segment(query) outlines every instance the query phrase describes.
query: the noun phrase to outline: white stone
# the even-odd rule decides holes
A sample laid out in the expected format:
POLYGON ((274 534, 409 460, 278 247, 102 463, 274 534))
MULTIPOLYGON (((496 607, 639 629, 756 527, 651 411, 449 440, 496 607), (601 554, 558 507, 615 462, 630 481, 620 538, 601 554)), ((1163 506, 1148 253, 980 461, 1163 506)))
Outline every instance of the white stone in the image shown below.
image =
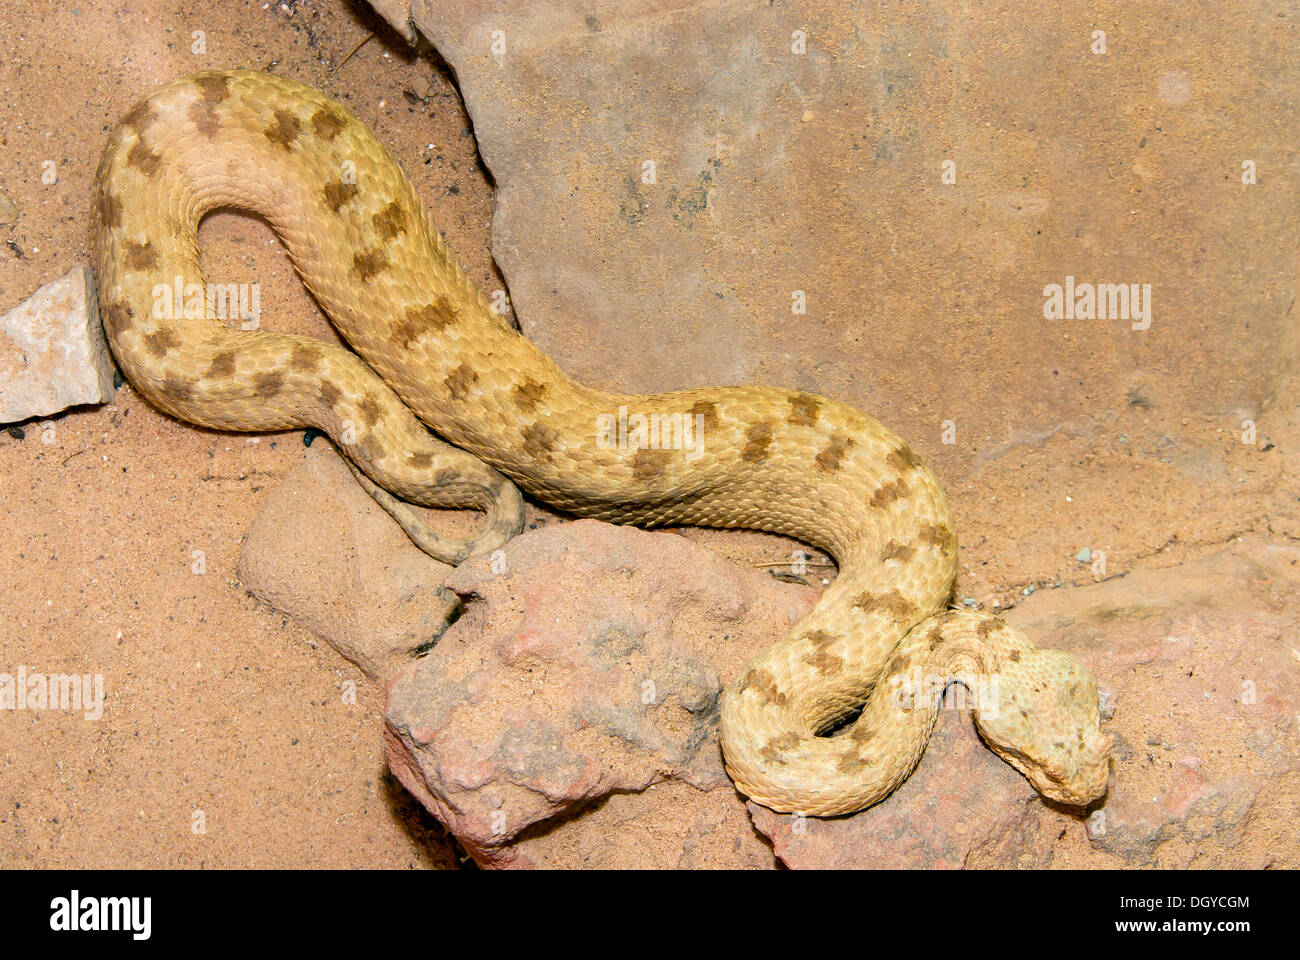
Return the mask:
POLYGON ((81 263, 59 279, 43 285, 25 301, 0 318, 0 423, 11 423, 56 413, 74 405, 103 403, 113 398, 113 366, 100 322, 93 275, 89 267, 81 263))

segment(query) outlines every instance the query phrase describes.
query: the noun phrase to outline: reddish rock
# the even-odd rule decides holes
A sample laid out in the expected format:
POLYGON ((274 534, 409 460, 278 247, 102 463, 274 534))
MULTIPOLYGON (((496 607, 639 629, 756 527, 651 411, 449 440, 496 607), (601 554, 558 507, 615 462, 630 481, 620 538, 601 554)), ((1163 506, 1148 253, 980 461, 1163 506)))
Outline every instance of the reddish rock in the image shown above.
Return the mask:
POLYGON ((813 603, 818 592, 746 570, 677 535, 579 520, 530 532, 511 542, 495 557, 477 557, 460 566, 447 582, 466 602, 466 612, 431 651, 390 681, 386 747, 392 772, 456 835, 479 864, 491 866, 771 866, 771 851, 756 834, 722 766, 716 731, 720 687, 753 652, 784 634, 813 603))
POLYGON ((1293 826, 1300 818, 1300 650, 1295 641, 1300 610, 1300 547, 1239 539, 1222 553, 1174 568, 1141 571, 1092 587, 1036 594, 1015 613, 1015 620, 1046 643, 1079 652, 1114 691, 1118 708, 1110 729, 1119 735, 1109 796, 1088 824, 1093 845, 1116 865, 1172 868, 1300 866, 1300 842, 1293 826))

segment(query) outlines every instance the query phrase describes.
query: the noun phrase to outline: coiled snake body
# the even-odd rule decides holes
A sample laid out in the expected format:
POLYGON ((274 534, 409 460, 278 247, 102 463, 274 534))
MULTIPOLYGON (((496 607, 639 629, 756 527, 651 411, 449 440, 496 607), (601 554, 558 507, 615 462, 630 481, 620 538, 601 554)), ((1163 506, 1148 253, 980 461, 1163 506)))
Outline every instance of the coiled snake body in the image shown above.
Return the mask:
POLYGON ((679 524, 771 530, 817 545, 833 555, 840 574, 790 635, 749 663, 722 696, 720 736, 727 767, 741 793, 775 810, 828 816, 858 810, 887 796, 914 768, 932 731, 936 706, 899 696, 898 678, 934 674, 999 690, 999 700, 975 712, 985 740, 1049 798, 1083 805, 1105 793, 1110 738, 1099 730, 1096 683, 1073 657, 1035 648, 1018 629, 990 615, 948 610, 958 549, 949 508, 935 478, 903 441, 875 420, 843 404, 805 392, 759 387, 710 388, 647 396, 616 396, 577 383, 491 311, 452 258, 406 177, 379 142, 341 106, 308 86, 252 70, 201 73, 161 88, 131 110, 110 137, 99 169, 94 206, 96 265, 104 325, 112 351, 134 388, 160 409, 191 424, 251 432, 311 426, 327 433, 379 490, 425 506, 474 506, 487 512, 487 527, 469 544, 426 541, 427 550, 451 560, 496 546, 518 530, 521 502, 510 480, 540 500, 573 514, 645 526, 679 524), (264 215, 285 243, 304 282, 356 353, 312 339, 229 327, 204 307, 160 309, 157 287, 203 285, 196 232, 203 215, 217 207, 242 207, 264 215), (599 443, 599 424, 622 408, 698 422, 700 453, 599 443))

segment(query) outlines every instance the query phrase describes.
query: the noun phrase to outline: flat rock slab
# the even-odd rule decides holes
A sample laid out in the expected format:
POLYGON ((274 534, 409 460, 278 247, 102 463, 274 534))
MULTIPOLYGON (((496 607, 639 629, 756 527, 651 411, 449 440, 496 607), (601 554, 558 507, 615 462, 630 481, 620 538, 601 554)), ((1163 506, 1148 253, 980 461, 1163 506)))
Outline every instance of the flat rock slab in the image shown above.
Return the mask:
POLYGON ((753 830, 742 801, 724 772, 717 737, 718 701, 722 686, 750 655, 782 635, 810 608, 819 592, 740 567, 682 537, 586 520, 544 527, 515 539, 497 556, 467 560, 446 582, 466 601, 466 612, 432 650, 390 682, 386 743, 389 764, 397 778, 453 832, 479 864, 496 867, 559 866, 721 867, 772 866, 771 850, 753 830))
POLYGON ((374 681, 381 682, 411 661, 417 651, 430 644, 445 628, 460 606, 457 597, 440 586, 452 568, 425 555, 357 483, 347 466, 328 442, 319 438, 299 465, 270 493, 242 548, 238 568, 239 578, 248 591, 324 639, 374 681))
POLYGON ((856 815, 832 820, 798 820, 749 804, 757 827, 771 838, 779 858, 789 867, 1015 867, 1078 866, 1263 868, 1300 866, 1300 844, 1293 829, 1300 809, 1300 660, 1294 641, 1300 610, 1300 548, 1255 542, 1237 545, 1208 559, 1165 570, 1148 570, 1090 587, 1038 592, 1009 614, 1041 645, 1074 652, 1095 671, 1115 716, 1104 727, 1117 735, 1109 794, 1085 817, 1039 799, 1026 781, 983 746, 965 714, 945 711, 939 730, 913 776, 886 801, 856 815))
POLYGON ((611 389, 644 392, 717 384, 767 383, 818 392, 873 413, 911 440, 944 475, 961 476, 1009 445, 1038 440, 1063 426, 1082 429, 1134 390, 1150 405, 1193 413, 1252 415, 1270 388, 1295 284, 1296 223, 1300 221, 1300 167, 1288 161, 1300 76, 1274 9, 1199 2, 1195 16, 1172 18, 1158 4, 1126 11, 1123 21, 1101 22, 1087 7, 1012 0, 981 6, 744 0, 578 0, 506 5, 490 0, 375 0, 374 6, 408 37, 418 28, 453 67, 496 187, 492 245, 525 334, 580 380, 611 389), (1149 285, 1150 321, 1118 315, 1087 319, 1084 285, 1149 285), (1076 318, 1045 318, 1045 289, 1075 283, 1076 318), (939 443, 946 421, 956 429, 956 444, 939 443))
POLYGON ((113 367, 100 323, 94 279, 88 266, 77 265, 64 276, 39 288, 30 298, 0 317, 0 423, 14 423, 34 417, 52 415, 75 405, 104 403, 114 398, 113 367))

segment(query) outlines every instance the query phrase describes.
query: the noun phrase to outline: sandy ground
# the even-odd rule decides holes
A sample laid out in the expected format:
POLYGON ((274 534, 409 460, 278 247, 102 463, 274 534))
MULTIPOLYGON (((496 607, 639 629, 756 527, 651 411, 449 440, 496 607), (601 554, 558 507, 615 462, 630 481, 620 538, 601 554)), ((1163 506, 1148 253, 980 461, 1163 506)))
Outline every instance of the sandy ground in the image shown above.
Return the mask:
MULTIPOLYGON (((114 403, 0 433, 0 664, 4 670, 103 673, 108 705, 98 721, 58 710, 0 715, 0 866, 81 867, 410 867, 456 865, 456 848, 386 773, 381 753, 382 692, 305 630, 249 597, 234 574, 241 544, 268 491, 305 455, 300 432, 254 438, 197 430, 157 414, 124 387, 114 403)), ((472 278, 492 291, 503 285, 487 253, 491 189, 453 83, 433 62, 413 56, 364 5, 333 0, 205 5, 200 13, 166 0, 91 0, 63 5, 17 0, 0 13, 0 191, 20 209, 17 223, 0 231, 0 310, 88 258, 88 204, 99 151, 109 127, 137 97, 167 79, 202 68, 240 66, 267 69, 314 84, 342 101, 375 130, 409 172, 472 278), (54 162, 55 183, 42 182, 46 160, 54 162), (339 63, 372 30, 377 36, 339 63)), ((1243 443, 1233 420, 1200 421, 1161 411, 1139 395, 1096 399, 1090 429, 1021 443, 964 478, 946 477, 963 544, 960 594, 996 610, 1027 590, 1089 581, 1098 575, 1074 555, 1098 541, 1108 544, 1107 575, 1185 561, 1248 531, 1280 536, 1276 517, 1295 508, 1278 486, 1282 468, 1263 423, 1258 443, 1243 443)), ((267 225, 253 218, 219 213, 204 224, 205 265, 212 278, 253 272, 262 279, 263 316, 270 328, 332 337, 267 225)), ((791 545, 769 536, 698 531, 690 534, 740 562, 787 556, 791 545)))

